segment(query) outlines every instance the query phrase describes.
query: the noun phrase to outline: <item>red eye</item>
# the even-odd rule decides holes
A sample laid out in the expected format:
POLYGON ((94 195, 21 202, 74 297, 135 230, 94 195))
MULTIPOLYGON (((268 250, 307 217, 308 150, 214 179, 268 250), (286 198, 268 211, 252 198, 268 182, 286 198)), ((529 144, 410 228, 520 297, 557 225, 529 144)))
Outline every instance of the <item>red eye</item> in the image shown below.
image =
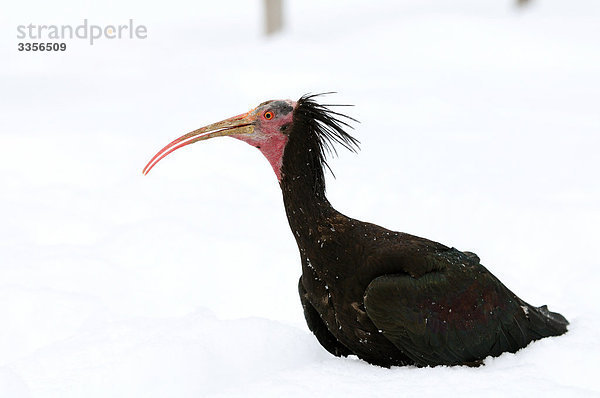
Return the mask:
POLYGON ((264 118, 268 120, 271 120, 274 116, 273 112, 269 111, 266 111, 264 114, 264 118))

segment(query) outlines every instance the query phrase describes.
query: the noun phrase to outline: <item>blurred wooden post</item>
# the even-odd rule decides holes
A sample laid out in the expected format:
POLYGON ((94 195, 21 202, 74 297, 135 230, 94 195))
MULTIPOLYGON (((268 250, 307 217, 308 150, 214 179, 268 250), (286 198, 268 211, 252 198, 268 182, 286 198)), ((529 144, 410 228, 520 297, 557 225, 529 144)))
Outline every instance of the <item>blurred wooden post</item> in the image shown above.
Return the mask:
POLYGON ((264 0, 265 16, 265 33, 269 35, 273 34, 281 30, 283 26, 282 5, 282 0, 264 0))

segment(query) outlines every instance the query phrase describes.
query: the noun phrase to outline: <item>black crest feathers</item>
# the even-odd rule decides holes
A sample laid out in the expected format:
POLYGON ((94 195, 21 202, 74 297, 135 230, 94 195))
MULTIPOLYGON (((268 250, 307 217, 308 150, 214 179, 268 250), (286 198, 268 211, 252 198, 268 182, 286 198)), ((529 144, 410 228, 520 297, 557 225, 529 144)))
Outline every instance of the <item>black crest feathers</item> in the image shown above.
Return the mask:
POLYGON ((319 94, 308 94, 304 95, 297 101, 297 105, 295 113, 295 121, 305 124, 311 139, 316 140, 318 152, 317 155, 320 168, 326 167, 334 175, 327 161, 327 157, 331 155, 337 155, 336 145, 339 145, 353 152, 357 152, 360 142, 355 138, 346 132, 344 128, 353 128, 348 122, 358 122, 357 120, 341 113, 333 111, 328 107, 345 106, 350 106, 346 105, 318 104, 314 99, 320 96, 332 93, 321 93, 319 94))

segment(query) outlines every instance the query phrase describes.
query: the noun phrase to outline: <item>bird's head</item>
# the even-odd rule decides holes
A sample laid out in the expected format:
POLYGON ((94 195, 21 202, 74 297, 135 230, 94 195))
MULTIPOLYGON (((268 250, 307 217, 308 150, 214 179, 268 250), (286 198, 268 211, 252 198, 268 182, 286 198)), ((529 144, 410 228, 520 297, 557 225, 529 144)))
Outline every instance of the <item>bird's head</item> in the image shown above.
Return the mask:
POLYGON ((325 152, 335 151, 333 144, 338 143, 351 150, 357 148, 358 141, 343 131, 343 126, 350 127, 337 117, 348 117, 329 110, 326 106, 320 105, 313 101, 314 95, 306 95, 297 101, 287 100, 273 100, 264 102, 250 111, 195 130, 176 139, 159 151, 148 163, 142 172, 146 174, 162 159, 172 152, 180 148, 199 141, 222 136, 229 136, 245 142, 259 149, 268 160, 272 167, 277 177, 281 182, 284 151, 292 135, 300 136, 304 139, 314 141, 319 166, 326 165, 325 152))
POLYGON ((196 142, 220 136, 229 136, 245 142, 259 149, 269 161, 279 180, 281 176, 281 166, 284 149, 288 139, 288 135, 293 121, 293 115, 297 102, 289 100, 270 100, 262 103, 257 107, 247 112, 195 130, 176 139, 159 151, 144 168, 143 173, 147 174, 159 161, 175 150, 196 142))

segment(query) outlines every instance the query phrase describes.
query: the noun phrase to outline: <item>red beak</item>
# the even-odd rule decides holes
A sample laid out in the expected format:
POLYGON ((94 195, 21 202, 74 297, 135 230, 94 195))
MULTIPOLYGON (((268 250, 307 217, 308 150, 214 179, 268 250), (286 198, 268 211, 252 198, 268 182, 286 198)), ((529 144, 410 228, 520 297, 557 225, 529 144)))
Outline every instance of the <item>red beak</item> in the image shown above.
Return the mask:
POLYGON ((150 170, 162 159, 174 151, 190 144, 215 137, 232 135, 247 134, 252 134, 254 131, 254 122, 257 116, 250 112, 243 114, 215 123, 209 125, 193 131, 182 136, 176 139, 167 145, 156 154, 148 163, 143 170, 143 174, 147 175, 150 170))

